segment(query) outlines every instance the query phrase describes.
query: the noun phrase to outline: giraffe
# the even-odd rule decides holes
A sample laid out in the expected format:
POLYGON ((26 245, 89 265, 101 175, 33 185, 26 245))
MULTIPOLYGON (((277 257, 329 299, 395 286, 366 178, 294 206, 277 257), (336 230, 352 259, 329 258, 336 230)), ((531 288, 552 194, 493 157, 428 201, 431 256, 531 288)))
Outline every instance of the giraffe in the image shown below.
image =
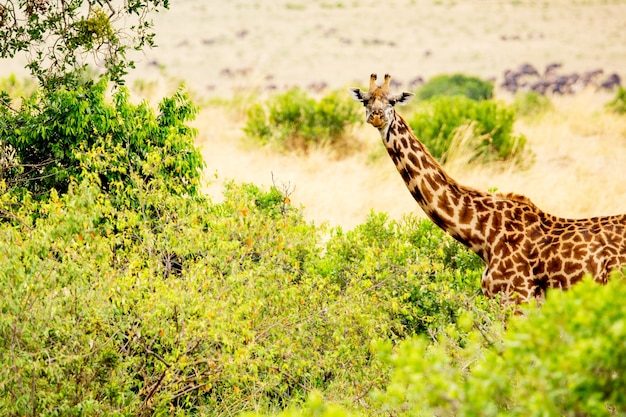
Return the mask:
POLYGON ((369 92, 354 87, 349 90, 352 97, 365 106, 367 122, 377 128, 389 155, 413 197, 431 220, 458 241, 476 253, 487 264, 481 279, 482 292, 489 298, 499 295, 502 302, 517 303, 544 298, 548 288, 566 289, 582 279, 585 274, 591 274, 598 283, 606 283, 611 272, 616 270, 623 275, 620 268, 626 264, 626 214, 582 219, 561 218, 542 211, 525 196, 511 193, 505 194, 484 192, 460 184, 448 175, 413 133, 403 117, 397 113, 394 106, 407 104, 412 99, 413 93, 390 94, 390 75, 386 74, 382 86, 376 83, 377 75, 371 74, 369 92))

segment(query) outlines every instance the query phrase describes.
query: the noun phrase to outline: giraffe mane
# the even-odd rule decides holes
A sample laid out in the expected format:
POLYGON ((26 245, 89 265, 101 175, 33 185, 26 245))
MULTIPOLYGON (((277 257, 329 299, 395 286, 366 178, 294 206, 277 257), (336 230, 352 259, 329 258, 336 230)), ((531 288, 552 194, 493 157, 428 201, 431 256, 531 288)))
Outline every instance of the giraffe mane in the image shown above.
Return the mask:
POLYGON ((523 195, 515 193, 509 192, 507 193, 498 193, 497 195, 502 198, 504 199, 508 199, 519 203, 525 204, 535 209, 538 209, 536 205, 527 197, 523 195))

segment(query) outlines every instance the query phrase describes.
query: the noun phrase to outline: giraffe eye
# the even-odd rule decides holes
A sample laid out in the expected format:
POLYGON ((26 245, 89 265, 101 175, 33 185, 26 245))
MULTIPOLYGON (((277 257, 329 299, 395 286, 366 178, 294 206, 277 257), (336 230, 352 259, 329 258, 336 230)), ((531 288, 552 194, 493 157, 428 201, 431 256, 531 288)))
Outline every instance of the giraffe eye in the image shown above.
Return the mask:
POLYGON ((396 100, 392 100, 394 99, 390 100, 389 99, 389 103, 392 107, 393 106, 396 104, 396 100))

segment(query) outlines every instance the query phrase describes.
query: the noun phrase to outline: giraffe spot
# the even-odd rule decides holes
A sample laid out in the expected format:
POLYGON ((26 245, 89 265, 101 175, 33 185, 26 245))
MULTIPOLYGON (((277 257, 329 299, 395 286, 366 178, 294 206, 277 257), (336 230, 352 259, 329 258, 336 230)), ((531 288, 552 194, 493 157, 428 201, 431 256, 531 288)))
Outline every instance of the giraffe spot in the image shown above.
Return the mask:
POLYGON ((408 147, 408 143, 406 138, 404 137, 402 137, 400 141, 402 147, 405 149, 408 147))
POLYGON ((432 201, 433 197, 433 196, 429 189, 425 185, 424 181, 422 179, 422 181, 419 188, 420 188, 421 192, 424 197, 425 201, 429 202, 432 201))
POLYGON ((622 241, 624 239, 623 238, 615 234, 609 233, 605 233, 604 236, 605 236, 606 244, 608 249, 611 249, 611 253, 613 253, 617 254, 617 249, 622 241))
POLYGON ((475 226, 475 230, 478 235, 484 237, 486 237, 486 234, 487 222, 479 219, 477 222, 477 224, 475 226))
POLYGON ((437 191, 438 191, 440 187, 440 183, 436 180, 432 173, 427 173, 424 177, 428 183, 431 189, 436 192, 437 191))
POLYGON ((572 258, 575 246, 573 242, 564 242, 562 245, 561 250, 562 256, 565 258, 572 258))
POLYGON ((405 169, 410 177, 413 178, 415 178, 418 174, 418 172, 415 167, 414 167, 410 164, 406 164, 405 169))
POLYGON ((551 243, 553 242, 550 242, 546 243, 543 249, 540 254, 540 257, 544 259, 548 259, 557 254, 558 250, 558 249, 557 245, 553 244, 551 243))
POLYGON ((525 255, 527 259, 534 259, 537 257, 538 253, 537 249, 536 249, 535 245, 533 245, 531 241, 527 239, 526 238, 521 246, 521 251, 520 256, 525 255))
POLYGON ((444 193, 439 196, 438 204, 441 209, 445 215, 449 217, 453 217, 454 215, 454 209, 450 204, 449 200, 448 199, 448 193, 444 193))
POLYGON ((412 178, 410 174, 406 168, 400 170, 400 173, 402 177, 404 182, 408 185, 411 181, 412 178))
POLYGON ((552 258, 548 260, 546 264, 547 270, 548 273, 552 273, 561 271, 563 265, 561 259, 557 257, 552 257, 552 258))
POLYGON ((477 206, 477 209, 482 210, 490 210, 495 208, 495 204, 492 201, 492 199, 486 199, 484 198, 480 200, 477 203, 481 205, 483 207, 478 208, 477 206))
POLYGON ((505 239, 501 239, 494 245, 493 249, 493 253, 497 256, 502 258, 508 256, 510 253, 510 249, 506 244, 504 240, 505 239))
POLYGON ((583 258, 587 253, 587 248, 586 244, 582 243, 584 244, 579 244, 574 246, 572 249, 572 258, 575 259, 579 260, 583 258))
POLYGON ((570 276, 574 274, 581 273, 582 271, 582 264, 570 261, 566 261, 563 266, 563 272, 568 275, 570 275, 570 276))
POLYGON ((511 212, 511 218, 515 220, 521 220, 523 216, 523 210, 519 207, 515 207, 511 212))
POLYGON ((469 205, 464 202, 459 211, 459 218, 458 220, 460 224, 468 224, 473 220, 474 216, 474 211, 469 205))
POLYGON ((533 227, 528 234, 529 239, 536 242, 537 241, 541 239, 542 236, 543 238, 543 234, 540 228, 538 227, 533 227))
POLYGON ((521 232, 524 230, 524 226, 522 222, 516 221, 507 221, 509 222, 505 222, 505 230, 508 232, 521 232))
POLYGON ((445 219, 438 214, 438 213, 434 211, 430 211, 429 215, 435 224, 441 228, 446 231, 449 231, 451 227, 450 226, 450 222, 445 219))
POLYGON ((532 272, 534 276, 538 277, 542 276, 545 272, 545 263, 541 262, 539 263, 533 267, 532 272))
POLYGON ((554 216, 552 216, 546 213, 541 212, 539 215, 541 223, 545 225, 545 226, 549 228, 552 227, 552 226, 554 222, 554 216))
POLYGON ((535 278, 532 282, 533 296, 536 297, 545 297, 545 294, 549 286, 548 280, 544 277, 540 277, 542 278, 535 278))
POLYGON ((420 162, 417 156, 413 153, 409 153, 407 159, 414 165, 412 166, 418 167, 420 166, 419 163, 420 162))
POLYGON ((502 224, 503 222, 501 213, 497 212, 494 212, 492 218, 492 227, 493 227, 499 230, 500 229, 502 228, 502 224))
POLYGON ((515 269, 517 273, 519 273, 525 276, 528 276, 529 270, 529 266, 527 262, 520 262, 522 263, 518 263, 516 269, 515 269))
POLYGON ((461 196, 458 190, 456 188, 453 193, 450 193, 449 197, 452 205, 457 206, 459 206, 459 201, 460 203, 461 196))
POLYGON ((536 214, 531 212, 528 212, 524 214, 524 221, 527 223, 535 223, 538 221, 538 217, 536 214))
POLYGON ((398 127, 398 134, 403 135, 407 134, 409 130, 408 131, 408 127, 404 124, 399 124, 398 127))
POLYGON ((517 234, 512 234, 507 236, 506 238, 508 243, 514 247, 518 247, 522 242, 524 238, 524 235, 520 233, 515 233, 517 234))
POLYGON ((562 274, 555 274, 557 275, 553 275, 549 281, 549 284, 550 288, 559 288, 564 289, 569 288, 569 282, 566 276, 562 274))
POLYGON ((426 198, 423 194, 418 187, 414 187, 410 189, 410 191, 413 197, 420 205, 424 205, 427 204, 428 200, 426 200, 426 198))

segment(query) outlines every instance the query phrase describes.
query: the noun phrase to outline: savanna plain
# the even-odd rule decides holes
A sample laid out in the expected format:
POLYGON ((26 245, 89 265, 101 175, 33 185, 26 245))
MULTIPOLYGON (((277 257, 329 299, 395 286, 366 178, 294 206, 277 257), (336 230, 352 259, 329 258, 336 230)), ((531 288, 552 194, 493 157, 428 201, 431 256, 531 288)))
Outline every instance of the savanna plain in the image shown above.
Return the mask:
MULTIPOLYGON (((447 1, 443 0, 335 1, 251 1, 179 0, 155 17, 156 47, 136 54, 136 67, 127 78, 131 101, 156 103, 183 87, 200 110, 192 124, 205 163, 202 192, 210 197, 208 202, 183 201, 161 189, 143 189, 138 195, 156 218, 107 206, 101 191, 84 184, 42 206, 41 219, 28 226, 1 229, 6 241, 6 289, 0 359, 6 365, 0 375, 0 407, 9 415, 134 415, 433 416, 626 415, 626 312, 623 279, 601 286, 586 280, 568 292, 552 292, 544 304, 511 310, 480 294, 481 261, 426 220, 388 157, 376 130, 365 123, 361 105, 348 99, 348 87, 366 88, 371 73, 392 75, 394 90, 415 92, 436 75, 461 73, 493 82, 495 102, 515 113, 513 133, 526 139, 524 158, 478 161, 460 134, 442 166, 456 181, 479 189, 524 194, 543 210, 562 217, 586 217, 626 213, 626 116, 606 106, 616 98, 617 86, 601 87, 614 74, 626 81, 626 1, 447 1), (344 127, 337 142, 323 137, 304 146, 273 146, 250 136, 249 122, 254 109, 292 90, 319 102, 332 95, 359 115, 344 127), (536 96, 528 102, 531 80, 559 76, 579 80, 595 71, 593 82, 536 96), (525 65, 539 74, 520 76, 517 92, 510 89, 506 78, 525 65)), ((0 75, 23 74, 24 60, 0 61, 0 75)), ((412 104, 397 110, 407 118, 419 107, 412 104)), ((16 224, 30 224, 31 216, 18 212, 16 224)))
MULTIPOLYGON (((290 199, 297 205, 302 205, 307 219, 350 228, 363 221, 371 210, 385 212, 395 219, 409 212, 420 214, 390 161, 382 157, 378 134, 369 126, 355 124, 350 133, 356 147, 338 158, 335 152, 321 146, 304 154, 284 154, 247 146, 244 140, 245 105, 268 95, 298 86, 316 97, 337 89, 367 85, 369 73, 391 74, 399 90, 415 90, 415 80, 441 74, 463 73, 494 81, 497 99, 511 103, 513 95, 499 87, 504 81, 504 72, 529 63, 542 72, 551 64, 562 64, 558 72, 563 75, 602 70, 605 76, 616 72, 623 80, 626 63, 626 34, 621 28, 626 7, 623 2, 525 2, 483 1, 479 3, 446 1, 334 2, 237 2, 219 3, 186 1, 173 4, 172 9, 157 18, 158 47, 139 57, 133 88, 142 94, 157 97, 183 80, 204 105, 196 123, 200 133, 198 139, 207 163, 208 192, 219 199, 223 182, 232 179, 266 186, 286 184, 295 189, 290 199), (225 106, 214 105, 217 97, 234 100, 225 106)), ((554 108, 545 114, 518 117, 515 129, 526 136, 535 161, 525 169, 505 165, 480 166, 469 164, 462 152, 444 167, 460 182, 481 189, 493 189, 524 194, 544 210, 568 218, 620 213, 626 208, 625 119, 604 111, 604 106, 615 94, 591 87, 572 95, 550 95, 554 108)))

